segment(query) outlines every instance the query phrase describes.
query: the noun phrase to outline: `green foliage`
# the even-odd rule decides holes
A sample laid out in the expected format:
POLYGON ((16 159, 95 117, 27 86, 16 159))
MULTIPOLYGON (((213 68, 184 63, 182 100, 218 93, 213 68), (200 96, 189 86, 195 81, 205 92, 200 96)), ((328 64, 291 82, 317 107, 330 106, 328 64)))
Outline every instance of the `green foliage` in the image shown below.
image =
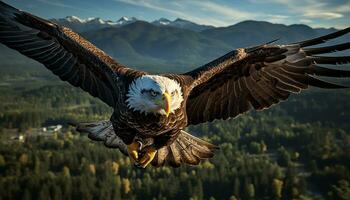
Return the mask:
MULTIPOLYGON (((160 168, 149 168, 142 170, 134 168, 128 159, 114 149, 107 149, 103 145, 92 142, 85 136, 80 136, 68 129, 54 137, 44 138, 40 136, 28 135, 24 143, 7 140, 2 140, 0 147, 0 153, 5 161, 0 170, 1 177, 0 182, 0 192, 2 199, 24 198, 31 198, 39 199, 47 195, 52 199, 152 199, 174 199, 180 197, 187 199, 207 199, 211 198, 220 199, 254 199, 265 198, 269 199, 300 198, 307 199, 306 185, 310 184, 316 187, 320 186, 327 188, 320 194, 334 197, 347 195, 347 184, 339 183, 335 178, 333 183, 330 178, 335 176, 349 182, 349 170, 346 166, 346 160, 341 160, 346 154, 327 156, 319 155, 323 151, 328 153, 328 148, 324 148, 323 142, 327 144, 329 140, 336 142, 345 142, 345 137, 349 141, 347 135, 342 130, 325 128, 310 124, 303 124, 291 121, 292 124, 281 124, 279 130, 267 124, 281 119, 268 117, 264 114, 259 114, 253 117, 249 116, 241 117, 225 126, 221 121, 205 126, 189 127, 193 131, 202 133, 210 141, 220 144, 221 149, 214 158, 195 167, 185 166, 175 169, 166 167, 160 168), (304 173, 298 166, 296 162, 314 159, 318 169, 325 169, 313 173, 310 180, 305 180, 304 173), (245 145, 245 141, 264 141, 270 150, 264 154, 248 154, 249 148, 245 145), (289 161, 285 168, 276 163, 281 152, 299 152, 300 158, 296 161, 289 161), (329 159, 337 159, 337 168, 328 162, 329 159), (275 148, 276 144, 283 145, 279 150, 275 148), (288 137, 284 136, 282 132, 288 132, 288 137), (229 134, 236 131, 242 134, 229 134), (317 178, 324 181, 312 181, 317 178), (25 190, 20 185, 26 185, 25 190), (324 187, 321 183, 328 183, 324 187), (317 151, 316 146, 322 149, 317 151), (208 127, 207 131, 201 130, 208 127), (327 131, 333 134, 327 135, 327 131), (18 177, 16 180, 10 177, 18 177)), ((5 130, 1 136, 5 138, 12 133, 5 130)))
POLYGON ((337 185, 332 185, 331 193, 330 191, 329 194, 328 194, 331 199, 340 200, 346 200, 350 199, 350 185, 348 181, 344 180, 339 180, 341 181, 338 181, 337 185))
POLYGON ((278 149, 278 163, 282 166, 287 167, 291 162, 291 158, 290 154, 287 150, 282 147, 283 148, 278 149))
POLYGON ((274 199, 279 200, 277 199, 281 199, 282 195, 283 181, 276 179, 274 179, 273 182, 273 193, 274 199))
POLYGON ((41 86, 37 88, 26 90, 25 89, 14 92, 10 91, 14 88, 8 88, 0 97, 3 103, 0 106, 0 128, 19 128, 24 131, 30 128, 36 128, 47 125, 63 124, 67 125, 68 122, 79 121, 84 121, 109 118, 112 112, 111 108, 110 108, 97 99, 90 96, 81 90, 67 85, 50 85, 48 86, 41 86))

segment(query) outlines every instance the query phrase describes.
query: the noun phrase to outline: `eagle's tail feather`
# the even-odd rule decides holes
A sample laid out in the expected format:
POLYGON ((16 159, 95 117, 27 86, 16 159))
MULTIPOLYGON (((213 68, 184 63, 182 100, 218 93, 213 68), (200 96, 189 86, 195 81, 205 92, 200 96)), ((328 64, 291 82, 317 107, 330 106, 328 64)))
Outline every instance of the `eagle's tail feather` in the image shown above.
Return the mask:
POLYGON ((200 161, 204 159, 213 157, 215 151, 218 147, 203 140, 188 133, 182 130, 181 132, 176 140, 169 146, 165 146, 158 150, 157 154, 151 164, 155 166, 160 166, 169 165, 175 167, 179 167, 183 163, 192 165, 196 165, 200 163, 200 161))
MULTIPOLYGON (((213 157, 215 151, 218 147, 203 140, 188 133, 182 130, 177 139, 170 145, 160 148, 151 164, 158 167, 161 166, 169 165, 173 167, 178 167, 182 164, 186 164, 195 165, 199 164, 201 160, 213 157)), ((122 153, 128 155, 127 151, 127 147, 125 143, 115 134, 112 124, 109 120, 104 121, 90 122, 70 124, 76 127, 76 130, 82 133, 88 133, 88 137, 92 140, 99 141, 103 141, 106 146, 112 148, 119 148, 122 153)))
POLYGON ((77 131, 83 133, 88 133, 88 137, 92 140, 99 141, 103 141, 105 146, 109 147, 110 148, 119 148, 122 153, 126 155, 128 155, 127 151, 127 147, 125 143, 116 135, 111 122, 108 120, 104 121, 90 122, 88 122, 73 124, 71 122, 71 125, 75 126, 77 131))

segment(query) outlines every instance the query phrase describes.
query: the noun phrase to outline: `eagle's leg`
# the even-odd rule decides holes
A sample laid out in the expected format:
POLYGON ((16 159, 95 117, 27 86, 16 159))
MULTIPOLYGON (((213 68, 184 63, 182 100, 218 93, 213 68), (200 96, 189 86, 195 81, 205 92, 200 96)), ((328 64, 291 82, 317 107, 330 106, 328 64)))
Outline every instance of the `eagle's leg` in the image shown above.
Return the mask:
POLYGON ((135 141, 129 145, 127 145, 127 149, 129 157, 135 162, 139 161, 138 160, 138 152, 140 148, 140 144, 141 146, 140 142, 136 141, 135 141))
POLYGON ((152 146, 150 146, 146 147, 143 151, 144 151, 143 157, 140 159, 139 163, 138 163, 140 167, 145 168, 154 158, 157 152, 156 148, 152 146))

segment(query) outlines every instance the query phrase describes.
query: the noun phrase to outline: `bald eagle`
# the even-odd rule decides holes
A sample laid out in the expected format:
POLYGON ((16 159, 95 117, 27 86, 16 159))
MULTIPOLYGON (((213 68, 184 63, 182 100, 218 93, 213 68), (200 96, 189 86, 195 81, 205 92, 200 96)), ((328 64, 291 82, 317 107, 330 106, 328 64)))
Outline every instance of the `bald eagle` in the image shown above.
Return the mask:
POLYGON ((326 68, 318 65, 323 64, 336 65, 350 63, 350 56, 337 57, 317 56, 321 54, 349 49, 350 43, 321 47, 308 47, 320 44, 348 33, 350 28, 344 29, 325 36, 301 42, 284 45, 276 45, 269 43, 249 48, 236 49, 219 58, 192 71, 182 74, 162 74, 156 75, 131 69, 119 63, 102 51, 68 28, 19 10, 0 1, 0 42, 41 63, 61 79, 68 82, 75 87, 79 87, 93 96, 98 98, 115 110, 109 120, 77 124, 77 130, 88 133, 91 139, 104 142, 107 147, 117 148, 132 159, 137 166, 144 168, 150 163, 154 166, 160 166, 169 165, 175 167, 185 164, 196 165, 204 159, 212 157, 217 147, 184 131, 187 126, 208 122, 219 119, 233 118, 250 110, 263 110, 288 98, 291 93, 299 93, 310 86, 333 89, 346 87, 319 79, 317 76, 334 77, 350 77, 349 71, 326 68))

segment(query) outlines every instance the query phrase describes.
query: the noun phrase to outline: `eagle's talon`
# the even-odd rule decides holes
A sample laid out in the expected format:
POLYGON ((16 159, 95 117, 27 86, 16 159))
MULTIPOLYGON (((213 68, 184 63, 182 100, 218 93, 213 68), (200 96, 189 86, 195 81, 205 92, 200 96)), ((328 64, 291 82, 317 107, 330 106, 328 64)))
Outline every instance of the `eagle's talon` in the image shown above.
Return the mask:
POLYGON ((139 166, 140 167, 145 168, 154 158, 157 152, 157 151, 154 147, 150 146, 151 147, 147 147, 144 151, 145 151, 143 156, 140 160, 138 164, 139 166))
POLYGON ((139 168, 143 168, 139 163, 135 162, 134 165, 134 167, 139 168))
POLYGON ((127 145, 127 150, 130 158, 135 162, 139 161, 138 160, 138 151, 140 146, 139 142, 134 142, 129 145, 127 145))

